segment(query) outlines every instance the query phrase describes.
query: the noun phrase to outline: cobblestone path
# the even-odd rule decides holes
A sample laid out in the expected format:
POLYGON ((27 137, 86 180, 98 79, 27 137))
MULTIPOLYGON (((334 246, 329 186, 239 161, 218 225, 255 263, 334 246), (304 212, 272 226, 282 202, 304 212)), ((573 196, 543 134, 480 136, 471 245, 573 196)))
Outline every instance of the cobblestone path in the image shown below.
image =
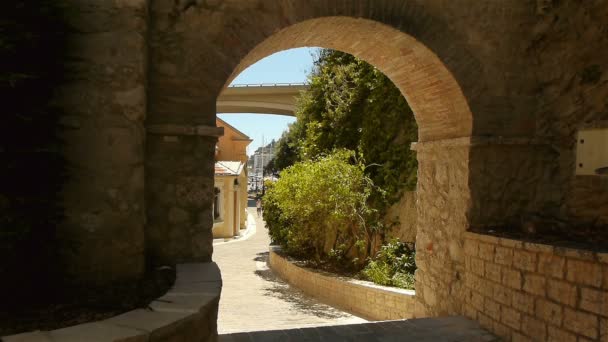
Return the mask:
POLYGON ((257 218, 254 208, 249 207, 249 218, 256 220, 256 233, 241 241, 237 240, 225 243, 215 244, 214 249, 213 260, 219 265, 223 279, 223 286, 218 317, 218 334, 255 331, 287 329, 343 324, 363 323, 367 321, 316 301, 288 285, 274 275, 267 265, 269 240, 268 233, 262 220, 257 218))

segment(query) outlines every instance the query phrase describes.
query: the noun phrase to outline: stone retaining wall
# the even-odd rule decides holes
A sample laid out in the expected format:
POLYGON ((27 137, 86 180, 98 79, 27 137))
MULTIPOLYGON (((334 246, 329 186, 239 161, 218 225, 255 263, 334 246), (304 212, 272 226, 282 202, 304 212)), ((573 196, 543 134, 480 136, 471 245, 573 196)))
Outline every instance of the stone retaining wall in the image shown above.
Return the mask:
POLYGON ((587 251, 526 242, 467 232, 465 236, 465 280, 466 296, 464 310, 465 315, 480 322, 481 325, 507 340, 520 341, 608 341, 608 253, 596 253, 587 251))
POLYGON ((343 278, 327 273, 297 266, 276 252, 280 250, 271 246, 269 258, 269 266, 273 271, 287 282, 303 291, 307 294, 323 302, 370 320, 383 320, 413 318, 415 299, 415 291, 380 286, 369 282, 355 280, 348 278, 343 278))
POLYGON ((177 278, 173 288, 164 295, 151 303, 148 309, 136 309, 102 321, 87 323, 51 331, 36 331, 0 338, 4 342, 15 342, 108 341, 150 342, 155 341, 215 341, 217 337, 217 313, 222 283, 220 271, 215 263, 194 263, 177 265, 177 278))

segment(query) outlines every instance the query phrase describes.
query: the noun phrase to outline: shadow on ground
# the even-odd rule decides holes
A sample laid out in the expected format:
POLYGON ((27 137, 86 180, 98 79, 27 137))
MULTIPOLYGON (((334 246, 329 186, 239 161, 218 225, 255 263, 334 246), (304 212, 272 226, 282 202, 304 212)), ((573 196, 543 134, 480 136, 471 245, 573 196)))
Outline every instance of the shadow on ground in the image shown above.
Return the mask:
POLYGON ((264 289, 264 296, 275 297, 292 304, 299 311, 306 314, 310 314, 325 319, 333 319, 349 317, 350 315, 327 305, 318 302, 310 298, 302 292, 290 286, 272 272, 268 266, 268 251, 262 253, 258 253, 254 260, 259 263, 255 274, 266 281, 267 285, 264 289))
POLYGON ((250 342, 287 341, 305 341, 310 342, 317 341, 348 342, 358 341, 395 342, 443 341, 448 342, 497 342, 501 340, 483 329, 475 322, 462 317, 452 316, 451 317, 429 318, 405 320, 374 322, 369 323, 293 329, 268 331, 260 331, 220 335, 218 341, 223 342, 233 342, 246 341, 250 342))

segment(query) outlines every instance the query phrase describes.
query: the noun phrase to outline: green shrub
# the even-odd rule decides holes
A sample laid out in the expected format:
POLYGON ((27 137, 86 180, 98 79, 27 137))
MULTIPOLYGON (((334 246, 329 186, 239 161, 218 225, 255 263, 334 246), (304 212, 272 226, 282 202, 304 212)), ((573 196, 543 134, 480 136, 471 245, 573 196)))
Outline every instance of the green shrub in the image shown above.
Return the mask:
POLYGON ((364 278, 380 285, 393 286, 408 289, 414 289, 414 273, 416 269, 415 258, 415 248, 413 244, 404 243, 395 239, 382 246, 377 255, 371 260, 368 263, 361 273, 364 278))
POLYGON ((268 189, 264 198, 264 215, 272 241, 281 245, 288 254, 320 261, 341 260, 346 256, 351 259, 365 260, 369 254, 372 234, 380 227, 369 223, 378 221, 374 216, 376 212, 368 207, 367 202, 373 186, 371 181, 364 173, 364 166, 353 161, 354 152, 345 150, 339 150, 317 160, 300 162, 282 171, 280 179, 268 189))

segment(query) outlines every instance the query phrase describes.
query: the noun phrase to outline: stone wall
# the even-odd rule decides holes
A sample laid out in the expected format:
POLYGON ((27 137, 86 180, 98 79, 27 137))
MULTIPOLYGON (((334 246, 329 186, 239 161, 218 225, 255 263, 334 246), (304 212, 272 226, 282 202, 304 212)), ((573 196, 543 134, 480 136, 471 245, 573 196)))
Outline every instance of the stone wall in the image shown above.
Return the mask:
POLYGON ((372 320, 406 319, 414 317, 415 297, 415 291, 382 286, 368 282, 339 277, 335 275, 316 270, 308 269, 298 266, 291 262, 285 257, 278 253, 279 249, 271 248, 269 258, 269 267, 279 276, 290 284, 322 302, 342 309, 353 314, 372 320))
POLYGON ((389 208, 384 218, 385 224, 390 225, 394 222, 398 224, 392 228, 388 234, 389 238, 397 238, 403 242, 416 242, 417 213, 416 210, 416 191, 408 191, 403 194, 400 200, 389 208))
POLYGON ((144 120, 146 116, 147 50, 148 10, 146 0, 120 1, 90 1, 60 0, 57 5, 64 8, 64 17, 68 26, 65 82, 56 86, 55 103, 66 113, 61 120, 64 127, 62 138, 66 147, 65 154, 68 165, 68 182, 61 193, 65 210, 65 221, 58 230, 59 239, 69 247, 61 249, 63 268, 69 280, 77 283, 77 288, 90 290, 119 282, 134 282, 144 273, 144 232, 146 204, 144 197, 144 161, 145 137, 144 120))
POLYGON ((146 186, 147 214, 146 239, 149 260, 155 265, 163 265, 178 262, 198 261, 205 262, 211 260, 212 248, 212 207, 214 183, 214 149, 216 138, 191 135, 176 135, 148 134, 146 150, 146 186))
POLYGON ((576 158, 577 130, 589 125, 596 125, 604 122, 604 127, 608 127, 608 70, 606 62, 608 56, 608 7, 604 1, 545 1, 546 6, 537 13, 537 17, 528 40, 524 42, 526 54, 535 62, 533 72, 537 80, 536 94, 541 100, 535 112, 538 139, 551 146, 554 156, 552 164, 553 181, 557 187, 557 199, 559 216, 573 223, 608 225, 608 177, 592 176, 575 176, 576 158))
POLYGON ((608 337, 608 254, 525 242, 468 232, 465 235, 465 315, 480 322, 483 327, 492 331, 506 340, 521 341, 605 341, 608 337))
POLYGON ((37 331, 2 337, 0 339, 5 342, 42 341, 113 341, 117 342, 130 341, 145 341, 150 342, 173 341, 217 341, 217 314, 222 284, 222 280, 219 269, 215 263, 195 263, 177 265, 176 281, 173 287, 163 296, 151 302, 146 309, 136 309, 108 319, 73 326, 49 331, 37 331))
MULTIPOLYGON (((63 0, 70 29, 66 82, 57 86, 56 103, 65 109, 67 155, 71 177, 62 194, 66 211, 66 223, 61 227, 60 238, 73 243, 75 248, 63 251, 65 270, 84 288, 135 280, 143 273, 145 254, 155 263, 211 259, 214 136, 193 134, 201 126, 214 126, 216 111, 215 102, 223 87, 243 69, 271 53, 300 46, 321 46, 349 52, 375 65, 397 85, 414 111, 420 128, 417 244, 417 315, 459 314, 465 311, 465 271, 464 233, 468 228, 505 224, 529 213, 550 213, 582 222, 606 223, 608 187, 605 178, 573 176, 575 133, 580 125, 607 119, 608 82, 606 76, 608 6, 602 1, 445 1, 441 0, 383 1, 355 0, 337 1, 315 0, 188 1, 158 0, 91 1, 63 0), (149 130, 156 125, 181 126, 181 134, 149 130)), ((547 335, 558 328, 576 333, 582 330, 547 324, 547 335)))
POLYGON ((469 178, 469 140, 450 143, 417 143, 416 147, 418 159, 417 212, 416 261, 418 268, 416 272, 416 295, 418 299, 415 315, 418 317, 461 314, 461 300, 463 293, 464 258, 463 249, 463 233, 467 230, 471 204, 469 178))

